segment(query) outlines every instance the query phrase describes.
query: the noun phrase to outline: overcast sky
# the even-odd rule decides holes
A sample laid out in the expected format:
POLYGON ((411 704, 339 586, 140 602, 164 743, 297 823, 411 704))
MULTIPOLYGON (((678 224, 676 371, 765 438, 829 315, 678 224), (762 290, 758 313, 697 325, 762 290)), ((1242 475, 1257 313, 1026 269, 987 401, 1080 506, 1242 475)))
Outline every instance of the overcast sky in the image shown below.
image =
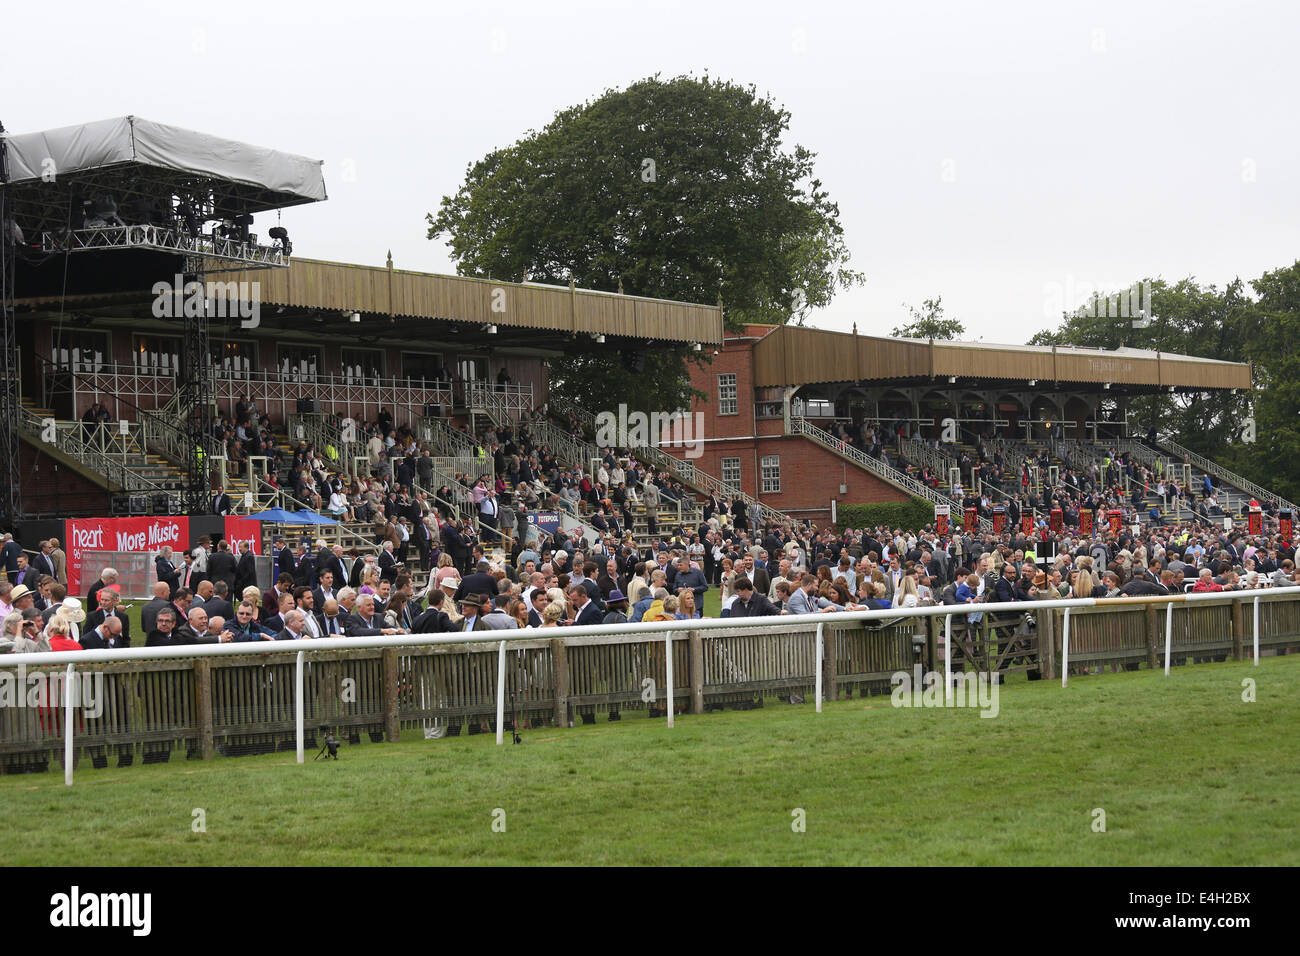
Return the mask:
POLYGON ((704 73, 757 87, 793 113, 790 140, 817 152, 816 170, 840 210, 853 263, 869 281, 809 318, 812 325, 882 334, 905 319, 903 304, 941 295, 949 316, 965 321, 970 338, 1021 343, 1100 287, 1110 290, 1146 275, 1221 283, 1292 263, 1300 253, 1300 135, 1296 115, 1300 4, 1289 2, 1157 2, 718 3, 665 0, 627 4, 545 0, 522 3, 363 2, 71 3, 9 5, 5 12, 0 119, 14 133, 132 114, 322 159, 330 201, 284 213, 298 255, 379 265, 390 248, 398 268, 454 273, 444 245, 425 239, 424 214, 459 186, 468 163, 548 122, 558 110, 652 74, 704 73))

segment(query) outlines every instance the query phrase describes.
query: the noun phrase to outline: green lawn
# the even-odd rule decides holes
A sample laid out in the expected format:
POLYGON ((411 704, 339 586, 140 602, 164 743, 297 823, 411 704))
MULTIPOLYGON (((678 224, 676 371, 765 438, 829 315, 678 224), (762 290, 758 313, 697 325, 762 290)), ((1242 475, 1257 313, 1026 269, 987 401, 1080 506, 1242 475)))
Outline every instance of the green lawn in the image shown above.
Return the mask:
POLYGON ((947 864, 1300 865, 1300 768, 1293 737, 1300 720, 1300 654, 1252 665, 1233 663, 1179 667, 1168 680, 1155 670, 1074 679, 1066 691, 1056 682, 1015 681, 1002 692, 997 719, 981 719, 977 710, 894 709, 888 697, 835 702, 818 716, 812 706, 770 702, 761 710, 678 717, 675 730, 635 712, 611 725, 525 731, 523 746, 496 747, 491 735, 343 746, 340 762, 295 764, 293 753, 199 761, 95 770, 84 760, 73 788, 63 786, 61 771, 0 778, 0 795, 15 817, 0 835, 0 853, 11 864, 947 864), (1256 679, 1258 702, 1241 701, 1245 677, 1256 679), (791 832, 792 810, 806 812, 806 833, 791 832), (1105 810, 1107 833, 1093 832, 1094 807, 1105 810), (191 832, 194 810, 205 811, 206 833, 191 832), (505 833, 491 829, 496 808, 505 810, 505 833))

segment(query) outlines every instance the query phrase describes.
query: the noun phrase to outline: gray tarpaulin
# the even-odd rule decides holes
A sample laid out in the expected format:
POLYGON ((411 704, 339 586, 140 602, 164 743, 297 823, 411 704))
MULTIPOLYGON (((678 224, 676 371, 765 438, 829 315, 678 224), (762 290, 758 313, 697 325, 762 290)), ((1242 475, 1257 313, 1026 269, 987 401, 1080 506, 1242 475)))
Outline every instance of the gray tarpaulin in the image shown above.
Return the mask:
POLYGON ((131 163, 225 179, 283 194, 302 202, 327 199, 320 161, 133 117, 129 116, 34 133, 8 136, 10 182, 40 180, 45 169, 59 176, 126 163, 131 163))

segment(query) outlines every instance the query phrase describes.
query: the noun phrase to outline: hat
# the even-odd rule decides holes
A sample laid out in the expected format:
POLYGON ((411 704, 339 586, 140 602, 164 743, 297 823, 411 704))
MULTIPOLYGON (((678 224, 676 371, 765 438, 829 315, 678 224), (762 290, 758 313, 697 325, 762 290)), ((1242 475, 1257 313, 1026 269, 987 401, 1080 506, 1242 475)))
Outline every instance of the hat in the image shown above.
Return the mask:
POLYGON ((453 590, 458 589, 461 583, 461 579, 456 576, 447 576, 441 581, 439 587, 446 588, 450 587, 453 590))
POLYGON ((10 604, 14 604, 20 599, 34 593, 24 584, 20 584, 12 589, 9 598, 10 604))
POLYGON ((1033 585, 1040 588, 1045 586, 1047 582, 1046 574, 1042 572, 1038 572, 1033 579, 1033 585))
POLYGON ((80 601, 74 597, 66 597, 55 613, 71 623, 80 623, 84 621, 86 617, 86 613, 82 607, 80 601))
POLYGON ((628 599, 621 591, 616 588, 611 590, 606 600, 607 605, 608 604, 626 603, 628 599))
POLYGON ((474 593, 468 593, 458 602, 460 606, 481 606, 485 599, 482 595, 474 593))

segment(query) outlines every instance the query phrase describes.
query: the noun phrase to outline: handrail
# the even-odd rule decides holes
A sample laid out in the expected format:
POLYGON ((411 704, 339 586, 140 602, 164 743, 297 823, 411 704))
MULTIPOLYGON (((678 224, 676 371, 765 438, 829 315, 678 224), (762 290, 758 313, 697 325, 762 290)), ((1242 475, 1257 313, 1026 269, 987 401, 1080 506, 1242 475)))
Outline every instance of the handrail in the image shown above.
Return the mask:
MULTIPOLYGON (((743 501, 747 507, 757 504, 761 510, 764 520, 770 518, 780 523, 792 526, 798 522, 793 517, 766 504, 737 487, 729 486, 717 478, 698 469, 693 462, 680 459, 649 446, 629 448, 637 457, 662 471, 666 471, 685 484, 715 495, 743 501)), ((552 393, 548 397, 548 405, 557 412, 575 415, 584 428, 594 434, 596 430, 594 417, 588 410, 552 393)))
MULTIPOLYGON (((950 506, 955 502, 961 504, 956 498, 934 490, 913 478, 885 463, 875 459, 802 418, 791 418, 790 433, 803 435, 858 464, 897 487, 937 504, 950 506)), ((980 530, 992 532, 992 522, 985 518, 977 517, 980 530)))
MULTIPOLYGON (((112 483, 114 473, 120 476, 118 483, 123 490, 140 493, 162 492, 175 490, 128 465, 124 456, 122 460, 115 459, 106 449, 95 447, 93 443, 86 440, 84 430, 88 426, 81 422, 60 422, 56 420, 54 447, 104 474, 106 480, 112 483)), ((25 407, 19 406, 19 424, 29 432, 40 436, 44 429, 42 419, 25 407)), ((102 430, 96 425, 96 431, 102 430)))
POLYGON ((899 451, 909 460, 934 469, 940 469, 943 478, 946 482, 950 469, 956 466, 956 461, 924 443, 911 438, 899 436, 898 441, 899 451))
POLYGON ((1167 451, 1193 465, 1202 471, 1213 475, 1225 483, 1253 497, 1262 504, 1269 499, 1277 501, 1280 507, 1296 511, 1298 507, 1293 503, 1232 472, 1215 462, 1185 448, 1170 439, 1159 439, 1157 443, 1167 451))

